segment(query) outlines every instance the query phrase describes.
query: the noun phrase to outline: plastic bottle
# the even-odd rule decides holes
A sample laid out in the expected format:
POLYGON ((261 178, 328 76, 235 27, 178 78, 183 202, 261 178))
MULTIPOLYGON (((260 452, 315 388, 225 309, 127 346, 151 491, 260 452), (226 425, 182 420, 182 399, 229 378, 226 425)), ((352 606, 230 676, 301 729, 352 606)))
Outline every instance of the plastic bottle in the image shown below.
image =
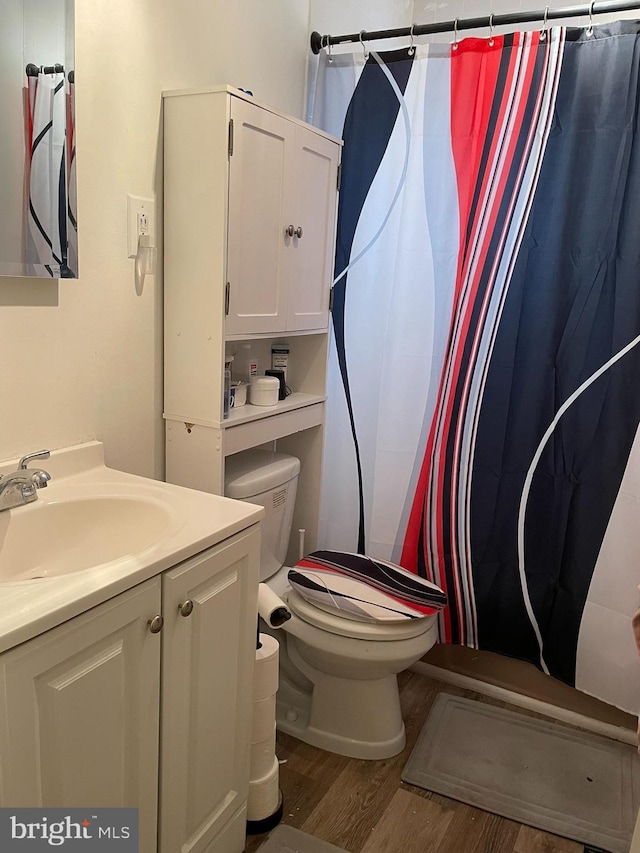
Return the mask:
POLYGON ((230 405, 231 379, 232 364, 234 360, 234 355, 225 355, 224 377, 223 400, 223 418, 226 419, 229 417, 230 405))
POLYGON ((235 354, 234 371, 235 378, 239 379, 245 382, 249 383, 252 377, 258 375, 258 366, 257 357, 251 352, 251 343, 244 343, 237 349, 235 354))
POLYGON ((282 370, 284 373, 284 378, 286 383, 289 352, 289 345, 285 344, 272 344, 271 349, 271 368, 282 370))

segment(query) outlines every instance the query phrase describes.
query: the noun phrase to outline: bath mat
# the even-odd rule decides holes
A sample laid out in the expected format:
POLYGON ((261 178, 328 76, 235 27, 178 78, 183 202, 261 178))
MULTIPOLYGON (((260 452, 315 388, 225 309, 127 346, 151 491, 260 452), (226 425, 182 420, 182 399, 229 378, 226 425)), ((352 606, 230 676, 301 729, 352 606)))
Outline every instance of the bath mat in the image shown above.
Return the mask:
POLYGON ((441 693, 437 698, 402 774, 403 781, 551 833, 596 846, 612 853, 628 853, 640 800, 640 758, 633 747, 554 722, 534 718, 476 701, 441 693))
POLYGON ((281 824, 271 832, 269 838, 258 848, 258 853, 347 853, 343 849, 289 826, 281 824))

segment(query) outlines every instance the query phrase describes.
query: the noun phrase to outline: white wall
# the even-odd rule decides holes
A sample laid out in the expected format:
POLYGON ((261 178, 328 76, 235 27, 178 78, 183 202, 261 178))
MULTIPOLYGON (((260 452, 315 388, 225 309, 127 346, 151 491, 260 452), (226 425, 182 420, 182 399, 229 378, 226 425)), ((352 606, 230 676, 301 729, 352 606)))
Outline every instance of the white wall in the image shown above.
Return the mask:
MULTIPOLYGON (((336 35, 371 30, 410 26, 413 13, 413 0, 351 0, 310 0, 310 30, 336 35)), ((348 50, 357 49, 352 44, 348 50)))
POLYGON ((258 98, 299 117, 303 112, 308 30, 308 0, 233 0, 132 0, 76 0, 76 72, 80 279, 55 282, 27 279, 0 278, 0 460, 45 447, 56 448, 94 438, 104 440, 109 465, 148 476, 163 476, 161 275, 147 278, 142 294, 135 294, 132 263, 126 252, 126 193, 147 196, 161 190, 159 134, 161 90, 224 83, 251 89, 258 98))

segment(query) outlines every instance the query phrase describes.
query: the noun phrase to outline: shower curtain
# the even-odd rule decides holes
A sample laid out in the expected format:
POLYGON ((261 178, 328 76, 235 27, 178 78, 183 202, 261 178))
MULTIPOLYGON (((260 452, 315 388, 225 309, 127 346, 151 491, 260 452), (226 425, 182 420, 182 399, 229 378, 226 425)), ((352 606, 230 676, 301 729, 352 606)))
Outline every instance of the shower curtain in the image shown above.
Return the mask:
MULTIPOLYGON (((77 270, 77 246, 75 238, 75 215, 70 216, 68 193, 69 181, 66 146, 70 131, 73 127, 72 116, 65 90, 65 76, 63 72, 46 74, 41 72, 38 77, 27 77, 28 135, 28 194, 26 216, 26 262, 34 275, 49 274, 52 278, 69 277, 77 270), (68 234, 73 236, 74 255, 72 261, 76 265, 70 268, 68 261, 68 234)), ((75 156, 71 161, 75 172, 75 156)), ((74 145, 71 133, 70 145, 74 145)))
POLYGON ((320 542, 322 547, 359 551, 392 560, 434 581, 446 591, 450 605, 440 617, 440 639, 524 659, 567 683, 635 714, 640 704, 640 670, 629 622, 640 601, 640 439, 640 253, 639 22, 624 22, 584 29, 553 28, 368 55, 322 55, 309 103, 314 123, 345 139, 339 207, 320 542))

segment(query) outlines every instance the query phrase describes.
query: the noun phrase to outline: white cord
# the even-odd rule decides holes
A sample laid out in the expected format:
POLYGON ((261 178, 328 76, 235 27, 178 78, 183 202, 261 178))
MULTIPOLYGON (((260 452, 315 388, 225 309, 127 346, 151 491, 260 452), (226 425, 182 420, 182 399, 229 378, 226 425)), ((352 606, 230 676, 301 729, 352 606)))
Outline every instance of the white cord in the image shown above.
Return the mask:
POLYGON ((529 494, 535 470, 545 447, 554 430, 562 416, 582 393, 605 372, 640 342, 640 334, 604 364, 576 389, 562 405, 544 434, 534 455, 526 476, 521 497, 518 518, 517 534, 518 550, 518 565, 521 585, 525 607, 537 639, 540 651, 540 664, 545 673, 550 674, 543 657, 543 642, 539 626, 533 611, 527 583, 525 568, 525 553, 524 532, 526 508, 529 494))

